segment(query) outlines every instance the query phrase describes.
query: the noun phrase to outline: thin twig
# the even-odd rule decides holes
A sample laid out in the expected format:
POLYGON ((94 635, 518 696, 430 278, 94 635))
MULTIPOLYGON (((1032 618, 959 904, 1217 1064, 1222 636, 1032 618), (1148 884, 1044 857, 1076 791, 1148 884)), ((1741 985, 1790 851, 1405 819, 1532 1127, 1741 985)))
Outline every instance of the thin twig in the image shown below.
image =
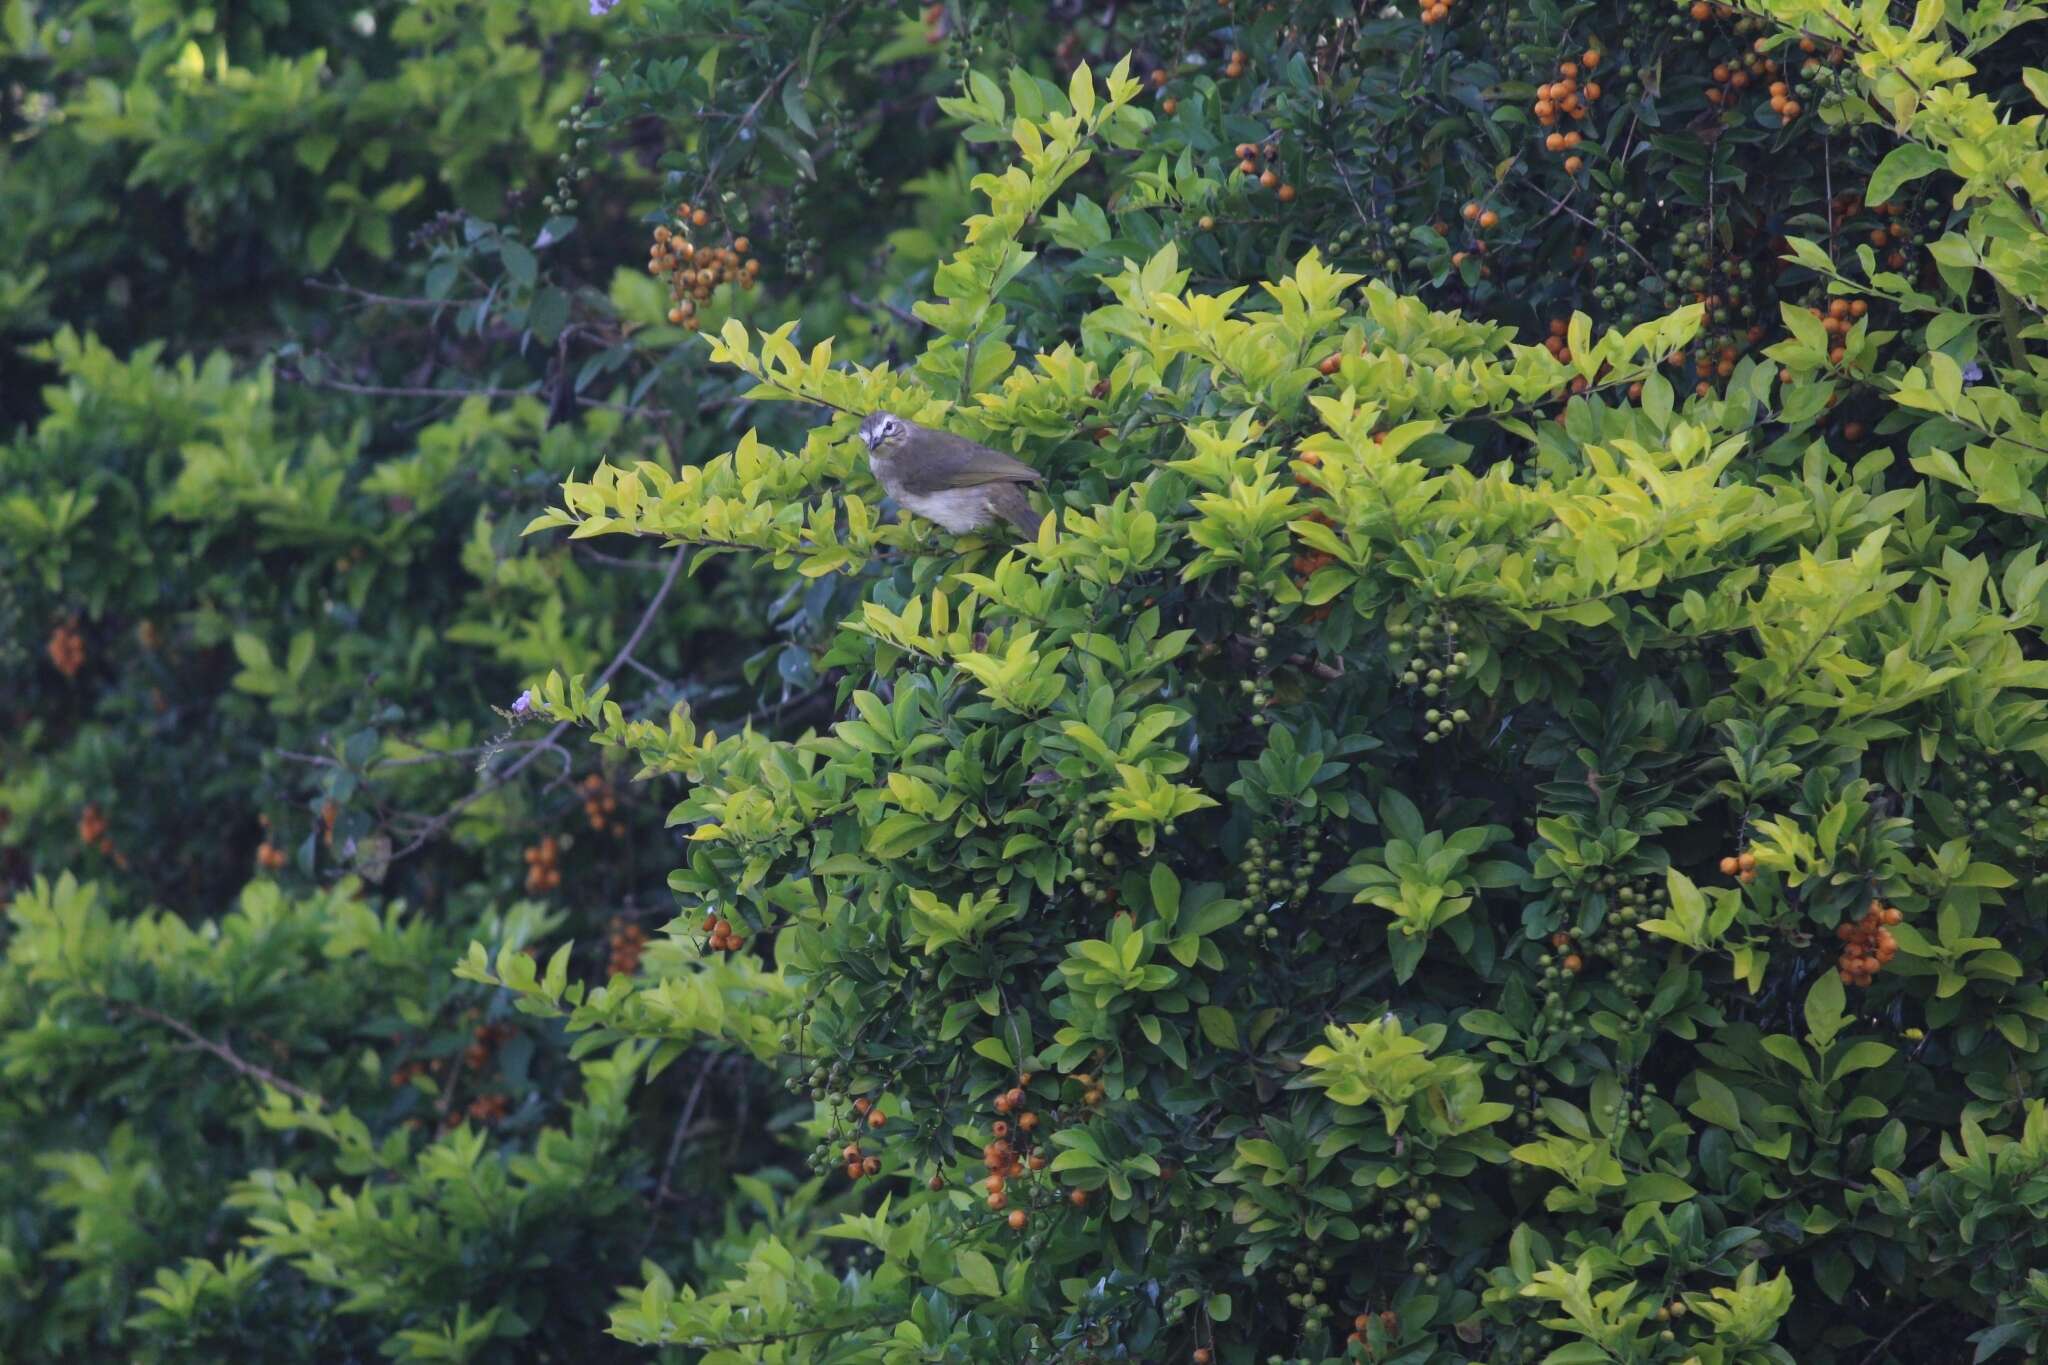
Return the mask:
POLYGON ((921 329, 930 326, 922 318, 886 300, 878 300, 871 303, 858 294, 849 293, 848 300, 855 308, 864 311, 879 310, 908 326, 921 329))
MULTIPOLYGON (((545 397, 538 389, 492 387, 440 388, 429 386, 382 385, 362 384, 338 379, 318 378, 299 372, 285 377, 292 381, 312 387, 362 396, 443 400, 477 397, 496 399, 532 398, 541 402, 545 397)), ((668 418, 676 415, 673 410, 655 405, 619 403, 579 395, 573 397, 577 405, 651 418, 668 418)))
POLYGON ((1939 1300, 1929 1300, 1897 1323, 1865 1358, 1865 1365, 1874 1365, 1882 1359, 1885 1348, 1911 1324, 1938 1305, 1939 1300))
POLYGON ((1558 210, 1566 213, 1584 225, 1593 228, 1625 249, 1647 268, 1653 271, 1657 268, 1644 254, 1612 228, 1594 221, 1570 206, 1568 202, 1551 196, 1546 190, 1532 181, 1531 185, 1541 197, 1553 205, 1553 217, 1558 210))
POLYGON ((102 997, 109 1008, 155 1023, 183 1037, 193 1046, 211 1054, 240 1074, 276 1089, 304 1102, 321 1105, 321 1099, 311 1092, 242 1057, 224 1042, 206 1038, 189 1024, 145 1005, 102 997))
MULTIPOLYGON (((550 747, 560 750, 556 742, 572 722, 561 721, 523 756, 484 784, 466 795, 430 822, 402 849, 392 854, 390 861, 394 862, 417 851, 448 827, 460 813, 478 800, 508 783, 550 747)), ((592 686, 591 692, 601 688, 619 671, 650 628, 655 617, 675 583, 691 547, 685 544, 675 551, 663 580, 629 637, 592 686)))
POLYGON ((674 1129, 655 1192, 652 1197, 655 1211, 648 1235, 652 1236, 654 1223, 658 1223, 662 1206, 670 1196, 670 1180, 684 1140, 708 1080, 712 1074, 724 1064, 725 1056, 720 1055, 709 1058, 699 1070, 674 1129))

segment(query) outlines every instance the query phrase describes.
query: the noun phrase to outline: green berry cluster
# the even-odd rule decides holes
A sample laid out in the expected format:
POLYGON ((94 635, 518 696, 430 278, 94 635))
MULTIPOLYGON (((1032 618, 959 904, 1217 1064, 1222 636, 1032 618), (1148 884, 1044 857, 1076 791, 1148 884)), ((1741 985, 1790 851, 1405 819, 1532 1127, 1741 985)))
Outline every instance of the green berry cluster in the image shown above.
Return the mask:
POLYGON ((1325 856, 1319 829, 1312 826, 1297 828, 1262 820, 1246 843, 1244 856, 1239 864, 1241 900, 1259 908, 1243 923, 1242 933, 1248 940, 1270 942, 1280 938, 1280 930, 1273 917, 1283 910, 1300 908, 1316 885, 1317 871, 1325 856))
POLYGON ((1398 686, 1418 695, 1427 704, 1422 713, 1422 742, 1433 745, 1449 737, 1457 728, 1469 723, 1472 717, 1465 709, 1449 704, 1453 693, 1469 665, 1469 654, 1458 645, 1460 628, 1456 620, 1436 614, 1419 623, 1395 622, 1387 626, 1388 650, 1398 686))
MULTIPOLYGON (((558 157, 555 187, 543 200, 543 207, 551 214, 569 213, 579 206, 575 188, 590 172, 583 159, 590 146, 589 133, 598 126, 602 97, 594 88, 584 96, 575 113, 558 121, 557 128, 571 135, 558 157)), ((601 74, 608 68, 608 59, 601 59, 597 68, 601 74)))
POLYGON ((1237 589, 1230 598, 1231 605, 1241 609, 1251 607, 1246 626, 1253 642, 1250 652, 1254 675, 1240 679, 1240 689, 1248 698, 1253 708, 1251 722, 1256 728, 1268 724, 1267 709, 1273 705, 1272 687, 1274 647, 1272 641, 1277 632, 1277 621, 1269 610, 1253 603, 1249 595, 1256 582, 1255 575, 1246 570, 1240 572, 1237 589))
MULTIPOLYGON (((1121 868, 1121 858, 1114 845, 1115 827, 1106 818, 1082 819, 1077 825, 1072 836, 1071 858, 1065 873, 1066 879, 1077 884, 1077 889, 1091 903, 1105 906, 1115 899, 1115 884, 1121 868)), ((1170 825, 1163 831, 1171 836, 1178 831, 1170 825)))

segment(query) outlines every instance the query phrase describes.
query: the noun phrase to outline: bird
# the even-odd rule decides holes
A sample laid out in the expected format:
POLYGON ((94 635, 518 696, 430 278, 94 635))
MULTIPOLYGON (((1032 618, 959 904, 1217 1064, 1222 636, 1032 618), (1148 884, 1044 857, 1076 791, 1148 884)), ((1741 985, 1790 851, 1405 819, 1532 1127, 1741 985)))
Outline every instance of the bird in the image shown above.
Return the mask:
POLYGON ((883 410, 867 415, 858 432, 869 453, 870 468, 887 493, 902 507, 956 534, 980 530, 1001 517, 1035 540, 1044 517, 1032 508, 1025 487, 1042 481, 1042 474, 1010 456, 955 434, 925 427, 883 410))

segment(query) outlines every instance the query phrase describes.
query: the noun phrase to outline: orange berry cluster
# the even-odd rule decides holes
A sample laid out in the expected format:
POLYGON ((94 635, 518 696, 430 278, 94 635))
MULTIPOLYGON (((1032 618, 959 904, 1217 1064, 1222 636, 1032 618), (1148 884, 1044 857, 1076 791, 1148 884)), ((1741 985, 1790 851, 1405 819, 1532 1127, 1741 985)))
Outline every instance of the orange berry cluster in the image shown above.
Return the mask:
MULTIPOLYGON (((1540 343, 1561 363, 1569 363, 1573 356, 1567 341, 1569 325, 1567 320, 1553 318, 1547 323, 1547 334, 1540 343)), ((1556 393, 1584 394, 1590 386, 1588 380, 1581 374, 1572 378, 1566 385, 1559 389, 1556 393)), ((1561 425, 1565 417, 1561 410, 1557 419, 1561 425)), ((1607 367, 1603 364, 1600 374, 1605 375, 1607 367)))
POLYGON ((1874 976, 1896 956, 1897 944, 1889 929, 1902 921, 1902 912, 1873 898, 1861 919, 1841 923, 1835 932, 1844 945, 1838 960, 1838 974, 1844 983, 1868 988, 1874 976))
POLYGON ((1567 319, 1553 318, 1547 323, 1547 333, 1541 344, 1560 362, 1569 363, 1573 357, 1567 341, 1569 323, 1567 319))
POLYGON ((1498 225, 1499 217, 1497 211, 1484 207, 1476 201, 1467 201, 1461 212, 1464 220, 1481 230, 1491 230, 1498 225))
POLYGON ((486 1124, 498 1122, 507 1116, 510 1107, 509 1098, 502 1093, 489 1093, 473 1098, 465 1111, 471 1120, 486 1124))
POLYGON ((1292 202, 1297 192, 1291 184, 1284 183, 1276 166, 1272 164, 1278 157, 1277 143, 1240 143, 1233 150, 1240 159, 1238 168, 1242 174, 1256 178, 1260 187, 1275 190, 1280 203, 1292 202))
POLYGON ((1573 935, 1567 931, 1558 931, 1551 936, 1550 942, 1553 949, 1560 955, 1557 959, 1558 966, 1567 973, 1575 976, 1584 970, 1585 964, 1583 956, 1579 951, 1573 935))
POLYGON ((880 1159, 876 1155, 865 1154, 859 1142, 849 1142, 841 1149, 841 1156, 845 1163, 844 1170, 849 1179, 857 1180, 878 1175, 880 1170, 880 1159))
POLYGON ((860 1096, 853 1099, 853 1109, 863 1118, 870 1129, 878 1130, 886 1126, 887 1116, 879 1106, 879 1097, 875 1098, 860 1096))
POLYGON ((1576 175, 1585 164, 1576 151, 1582 139, 1578 129, 1559 129, 1560 120, 1581 121, 1587 117, 1591 106, 1603 93, 1601 85, 1591 76, 1601 59, 1598 50, 1588 48, 1577 61, 1566 60, 1559 63, 1557 81, 1539 86, 1532 111, 1540 126, 1554 130, 1545 135, 1544 146, 1549 152, 1566 155, 1565 170, 1576 175))
POLYGON ((1831 226, 1839 228, 1848 217, 1863 211, 1891 220, 1870 230, 1867 239, 1872 247, 1880 251, 1891 248, 1884 259, 1891 269, 1902 269, 1909 263, 1902 247, 1912 239, 1910 228, 1901 221, 1905 214, 1905 206, 1895 201, 1866 206, 1861 195, 1852 192, 1837 197, 1830 209, 1831 226))
POLYGON ((47 653, 53 665, 68 679, 74 679, 85 663, 85 646, 76 619, 72 618, 58 625, 52 632, 47 645, 47 653))
POLYGON ((472 1034, 472 1042, 464 1048, 463 1065, 472 1070, 480 1070, 489 1063, 500 1045, 514 1036, 516 1030, 512 1024, 502 1021, 497 1023, 475 1025, 472 1034))
POLYGON ((721 284, 736 283, 743 290, 753 289, 761 268, 758 257, 750 257, 752 243, 747 236, 737 236, 729 246, 699 246, 690 238, 693 231, 709 225, 710 213, 685 202, 677 206, 673 226, 657 226, 650 248, 648 270, 651 275, 668 278, 672 304, 667 320, 691 331, 699 330, 698 308, 721 284))
POLYGON ((1241 49, 1233 49, 1224 70, 1224 76, 1229 79, 1235 79, 1240 77, 1244 74, 1248 60, 1248 54, 1241 49))
MULTIPOLYGON (((1163 90, 1169 82, 1169 73, 1163 68, 1155 68, 1150 73, 1149 80, 1154 89, 1163 90)), ((1160 102, 1160 109, 1163 114, 1170 116, 1177 112, 1177 100, 1171 96, 1163 96, 1160 102)))
POLYGON ((735 952, 741 949, 746 941, 746 936, 737 932, 729 920, 708 913, 702 922, 701 930, 709 936, 708 948, 717 952, 735 952))
POLYGON ((539 844, 523 850, 523 857, 528 866, 525 884, 527 893, 537 895, 558 889, 561 881, 558 864, 559 856, 559 844, 554 835, 544 836, 539 844))
POLYGON ((437 1076, 446 1070, 445 1060, 415 1060, 406 1062, 393 1069, 391 1076, 392 1088, 401 1088, 410 1083, 418 1076, 437 1076))
POLYGON ((1720 872, 1725 876, 1735 877, 1744 885, 1752 884, 1755 879, 1757 860, 1753 853, 1745 851, 1735 855, 1725 856, 1718 863, 1720 872))
POLYGON ((289 863, 289 857, 281 847, 272 842, 269 834, 271 822, 268 816, 259 814, 258 819, 259 824, 265 831, 265 837, 258 847, 256 858, 259 868, 268 872, 281 871, 289 863))
POLYGON ((596 833, 619 832, 622 827, 614 818, 618 803, 616 794, 602 775, 592 772, 581 784, 586 815, 590 828, 596 833))
MULTIPOLYGON (((982 1148, 983 1165, 990 1172, 985 1181, 986 1205, 993 1212, 1002 1213, 1009 1206, 1007 1183, 1028 1171, 1041 1171, 1048 1163, 1043 1152, 1019 1150, 1029 1148, 1040 1121, 1038 1114, 1026 1108, 1029 1099, 1023 1087, 1031 1081, 1030 1073, 1021 1073, 1016 1087, 997 1095, 992 1105, 998 1115, 1015 1115, 1015 1125, 1005 1117, 991 1123, 992 1140, 982 1148)), ((1005 1220, 1011 1229, 1021 1231, 1029 1221, 1025 1209, 1009 1209, 1005 1220)), ((1083 1197, 1074 1201, 1077 1207, 1085 1203, 1085 1192, 1075 1191, 1083 1197)))
POLYGON ((925 31, 925 37, 928 44, 935 46, 944 42, 949 28, 946 7, 943 3, 932 3, 925 5, 921 13, 921 18, 925 31))
MULTIPOLYGON (((1853 329, 1856 321, 1868 313, 1868 304, 1866 300, 1838 297, 1829 301, 1825 309, 1815 306, 1808 309, 1811 315, 1820 319, 1825 332, 1836 338, 1846 338, 1853 329)), ((1837 365, 1843 363, 1847 352, 1839 340, 1830 349, 1828 355, 1830 362, 1837 365)), ((1883 231, 1879 229, 1873 236, 1881 236, 1883 231)))
MULTIPOLYGON (((1364 1343, 1368 1340, 1367 1334, 1373 1320, 1373 1314, 1363 1313, 1354 1317, 1354 1328, 1347 1339, 1351 1343, 1364 1343)), ((1389 1334, 1397 1333, 1399 1329, 1399 1318, 1397 1313, 1390 1309, 1381 1311, 1377 1316, 1383 1331, 1389 1334)))
MULTIPOLYGON (((116 848, 108 832, 108 821, 97 803, 89 803, 82 809, 77 828, 81 842, 114 862, 117 867, 126 870, 128 863, 125 854, 116 848)), ((4 828, 6 821, 4 813, 0 813, 0 828, 4 828)))
POLYGON ((1770 81, 1771 108, 1787 121, 1801 112, 1798 102, 1789 98, 1789 84, 1773 78, 1783 74, 1779 63, 1759 52, 1753 52, 1746 58, 1739 56, 1731 62, 1717 63, 1710 72, 1710 82, 1703 91, 1705 100, 1715 107, 1732 108, 1746 91, 1770 81), (1788 104, 1791 112, 1784 112, 1788 104))
POLYGON ((633 975, 638 972, 648 936, 643 928, 620 915, 610 921, 608 937, 610 952, 608 975, 633 975))

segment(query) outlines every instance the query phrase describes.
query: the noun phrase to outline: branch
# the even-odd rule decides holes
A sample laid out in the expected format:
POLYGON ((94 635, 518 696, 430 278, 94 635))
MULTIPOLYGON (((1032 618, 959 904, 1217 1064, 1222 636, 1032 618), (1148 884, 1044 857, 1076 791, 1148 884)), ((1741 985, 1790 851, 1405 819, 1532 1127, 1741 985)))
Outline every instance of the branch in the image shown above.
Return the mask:
POLYGON ((859 294, 849 293, 848 300, 855 308, 865 311, 877 309, 908 326, 921 329, 930 326, 922 318, 886 300, 878 300, 872 303, 862 298, 859 294))
MULTIPOLYGON (((362 384, 336 379, 310 377, 301 371, 280 371, 280 378, 312 387, 362 396, 445 400, 478 397, 496 399, 532 398, 541 401, 545 396, 537 389, 490 387, 448 388, 362 384)), ((579 395, 573 399, 579 406, 604 409, 649 418, 665 418, 675 416, 674 411, 665 407, 619 403, 579 395)))
MULTIPOLYGON (((569 729, 570 721, 561 721, 555 726, 523 756, 429 822, 404 848, 393 853, 390 861, 395 862, 417 851, 447 828, 460 813, 478 800, 508 783, 543 753, 558 748, 556 741, 569 729)), ((687 545, 678 548, 671 560, 663 580, 631 634, 591 687, 592 692, 602 687, 619 671, 644 637, 673 586, 691 548, 687 545)))
POLYGON ((1897 1323, 1865 1358, 1865 1365, 1874 1365, 1883 1358, 1886 1347, 1910 1325, 1922 1316, 1933 1309, 1941 1301, 1930 1299, 1897 1323))
POLYGON ((304 1102, 324 1105, 318 1096, 241 1057, 224 1042, 207 1039, 183 1021, 141 1004, 101 997, 106 1005, 117 1012, 130 1014, 168 1029, 186 1039, 190 1045, 211 1054, 240 1074, 276 1089, 304 1102))

